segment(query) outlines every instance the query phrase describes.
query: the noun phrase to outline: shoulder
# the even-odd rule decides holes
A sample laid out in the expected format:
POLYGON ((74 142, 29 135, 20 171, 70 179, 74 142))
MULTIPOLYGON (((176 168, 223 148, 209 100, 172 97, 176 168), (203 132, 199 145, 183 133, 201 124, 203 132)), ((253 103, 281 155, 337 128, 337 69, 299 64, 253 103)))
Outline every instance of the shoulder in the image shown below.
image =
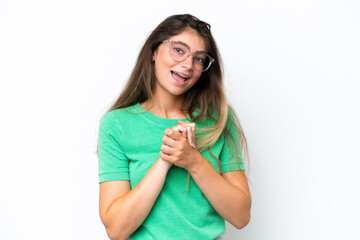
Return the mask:
POLYGON ((138 105, 133 105, 126 108, 116 109, 109 112, 107 112, 101 117, 100 124, 100 128, 103 129, 119 128, 123 123, 128 122, 134 119, 136 114, 133 113, 139 113, 137 106, 138 105))

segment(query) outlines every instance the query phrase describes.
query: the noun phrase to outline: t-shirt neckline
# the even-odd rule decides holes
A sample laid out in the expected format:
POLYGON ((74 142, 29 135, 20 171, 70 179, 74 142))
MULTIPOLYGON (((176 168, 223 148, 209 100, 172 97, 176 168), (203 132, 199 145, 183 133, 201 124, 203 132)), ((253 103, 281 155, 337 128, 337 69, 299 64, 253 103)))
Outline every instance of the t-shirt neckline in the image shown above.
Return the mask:
POLYGON ((145 110, 141 107, 140 103, 138 103, 134 106, 135 108, 135 110, 140 111, 143 115, 145 117, 155 123, 158 124, 166 126, 171 126, 178 125, 178 120, 184 121, 188 121, 190 122, 191 120, 189 116, 185 118, 173 119, 160 117, 149 112, 145 110))

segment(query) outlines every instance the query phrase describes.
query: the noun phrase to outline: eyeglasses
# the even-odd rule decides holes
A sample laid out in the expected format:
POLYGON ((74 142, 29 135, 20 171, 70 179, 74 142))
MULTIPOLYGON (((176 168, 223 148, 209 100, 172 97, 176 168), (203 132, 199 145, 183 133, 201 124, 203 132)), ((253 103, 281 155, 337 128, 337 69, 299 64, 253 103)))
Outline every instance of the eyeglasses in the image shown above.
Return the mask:
POLYGON ((209 69, 211 65, 215 60, 210 56, 206 53, 202 51, 192 52, 190 52, 190 47, 186 44, 182 42, 179 41, 165 40, 164 43, 170 43, 170 55, 174 61, 180 62, 185 61, 191 54, 193 57, 193 64, 195 68, 196 69, 203 72, 209 69))

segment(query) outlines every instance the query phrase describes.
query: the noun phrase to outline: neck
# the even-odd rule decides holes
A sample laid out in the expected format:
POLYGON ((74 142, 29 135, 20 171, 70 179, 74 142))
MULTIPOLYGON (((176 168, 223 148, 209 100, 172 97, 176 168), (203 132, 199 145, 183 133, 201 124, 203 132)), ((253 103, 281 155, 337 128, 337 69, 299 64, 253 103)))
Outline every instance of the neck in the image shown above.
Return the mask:
POLYGON ((179 96, 172 96, 168 95, 164 96, 160 96, 160 94, 154 94, 154 98, 152 100, 148 100, 141 104, 142 108, 157 116, 165 118, 173 119, 184 118, 188 116, 187 112, 183 110, 184 101, 184 97, 183 95, 179 96))

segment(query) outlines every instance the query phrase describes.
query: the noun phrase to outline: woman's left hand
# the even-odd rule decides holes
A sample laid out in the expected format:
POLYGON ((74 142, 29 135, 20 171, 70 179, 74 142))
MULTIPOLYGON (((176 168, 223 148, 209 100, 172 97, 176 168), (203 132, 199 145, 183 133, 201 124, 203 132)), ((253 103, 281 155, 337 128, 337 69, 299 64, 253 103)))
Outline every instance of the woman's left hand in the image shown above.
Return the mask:
POLYGON ((188 138, 184 137, 182 133, 176 130, 172 129, 166 129, 164 132, 165 134, 162 139, 163 143, 161 147, 160 157, 164 160, 168 161, 180 167, 187 169, 191 168, 195 164, 199 161, 199 154, 198 150, 189 145, 188 138))
POLYGON ((184 121, 178 120, 179 125, 174 126, 172 129, 181 132, 183 136, 187 138, 190 145, 191 146, 196 149, 195 142, 196 129, 196 125, 195 123, 191 123, 187 121, 184 121))

